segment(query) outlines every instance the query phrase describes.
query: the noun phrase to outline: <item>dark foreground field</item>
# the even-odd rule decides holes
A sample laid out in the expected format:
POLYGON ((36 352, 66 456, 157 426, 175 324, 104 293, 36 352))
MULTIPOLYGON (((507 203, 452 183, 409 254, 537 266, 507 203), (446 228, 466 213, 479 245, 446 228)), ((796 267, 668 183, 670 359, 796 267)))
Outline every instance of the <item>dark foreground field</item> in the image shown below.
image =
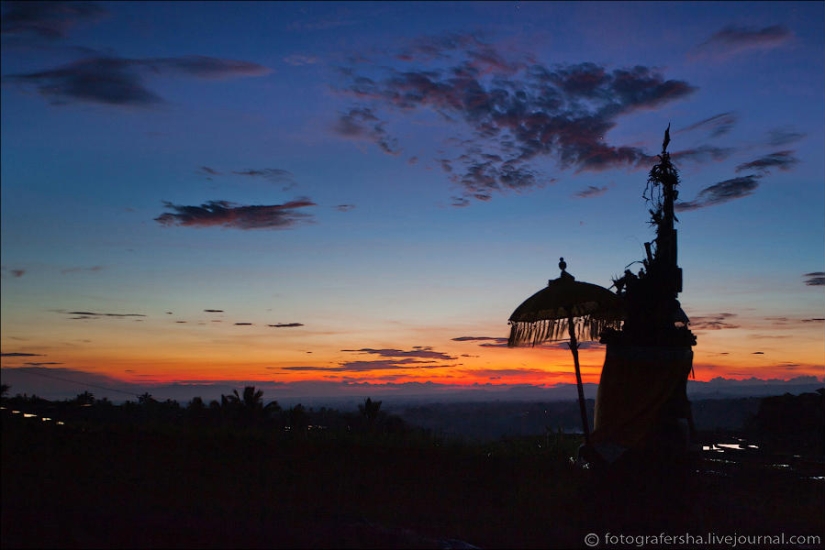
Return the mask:
POLYGON ((574 437, 526 438, 487 444, 458 444, 425 437, 328 436, 281 434, 276 437, 222 432, 178 432, 116 428, 82 429, 4 416, 2 430, 2 547, 317 548, 585 548, 585 534, 596 533, 603 547, 617 547, 603 540, 606 533, 627 535, 760 536, 825 535, 825 482, 821 480, 821 463, 797 463, 794 468, 777 467, 757 458, 743 462, 703 459, 691 465, 682 481, 657 472, 615 471, 611 480, 572 467, 567 460, 579 443, 574 437))

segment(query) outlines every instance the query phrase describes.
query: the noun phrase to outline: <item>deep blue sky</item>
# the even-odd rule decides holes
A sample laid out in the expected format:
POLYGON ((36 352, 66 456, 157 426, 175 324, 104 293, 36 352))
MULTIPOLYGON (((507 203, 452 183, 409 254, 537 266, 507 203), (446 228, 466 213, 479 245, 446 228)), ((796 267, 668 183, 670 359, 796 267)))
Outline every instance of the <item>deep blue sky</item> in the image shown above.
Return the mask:
MULTIPOLYGON (((2 361, 4 382, 12 368, 35 369, 40 375, 17 373, 14 389, 35 391, 43 375, 110 382, 230 381, 284 384, 310 379, 338 386, 414 384, 551 384, 570 380, 569 352, 562 349, 510 350, 502 344, 511 310, 557 274, 560 255, 576 278, 605 286, 645 254, 643 244, 653 238, 642 193, 669 123, 672 157, 680 171, 680 263, 686 275, 681 301, 697 334, 696 377, 781 378, 824 375, 825 221, 823 10, 822 2, 375 2, 180 2, 4 3, 2 9, 2 361)), ((584 353, 586 381, 597 382, 604 348, 584 353)))

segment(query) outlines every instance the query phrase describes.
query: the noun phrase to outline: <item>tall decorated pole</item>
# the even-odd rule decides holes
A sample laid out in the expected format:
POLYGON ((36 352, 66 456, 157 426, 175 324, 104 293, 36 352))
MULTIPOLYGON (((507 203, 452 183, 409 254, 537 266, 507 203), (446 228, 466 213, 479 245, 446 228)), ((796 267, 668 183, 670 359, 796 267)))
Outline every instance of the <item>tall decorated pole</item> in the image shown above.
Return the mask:
POLYGON ((625 313, 622 328, 605 330, 601 340, 607 347, 596 403, 594 431, 592 437, 594 449, 607 461, 615 459, 628 449, 642 449, 646 452, 678 453, 688 449, 694 436, 689 402, 686 394, 687 380, 692 370, 693 350, 696 339, 688 327, 689 322, 677 298, 682 289, 682 270, 678 265, 675 205, 678 194, 679 177, 667 151, 670 138, 668 125, 658 163, 650 170, 644 197, 650 204, 651 225, 655 226, 656 236, 652 243, 645 243, 646 258, 641 262, 643 267, 636 273, 626 268, 623 276, 613 281, 616 291, 623 298, 625 313))

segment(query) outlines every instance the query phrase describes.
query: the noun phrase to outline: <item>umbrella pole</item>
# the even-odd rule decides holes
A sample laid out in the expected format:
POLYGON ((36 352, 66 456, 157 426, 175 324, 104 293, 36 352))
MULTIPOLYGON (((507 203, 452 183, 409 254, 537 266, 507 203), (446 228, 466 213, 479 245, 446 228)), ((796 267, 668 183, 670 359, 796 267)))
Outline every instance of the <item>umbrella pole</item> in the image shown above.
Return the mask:
POLYGON ((568 330, 570 338, 569 346, 573 355, 576 379, 577 383, 578 398, 583 429, 585 440, 585 445, 589 445, 589 425, 584 394, 579 362, 578 355, 578 344, 575 335, 574 321, 572 315, 568 319, 568 330))

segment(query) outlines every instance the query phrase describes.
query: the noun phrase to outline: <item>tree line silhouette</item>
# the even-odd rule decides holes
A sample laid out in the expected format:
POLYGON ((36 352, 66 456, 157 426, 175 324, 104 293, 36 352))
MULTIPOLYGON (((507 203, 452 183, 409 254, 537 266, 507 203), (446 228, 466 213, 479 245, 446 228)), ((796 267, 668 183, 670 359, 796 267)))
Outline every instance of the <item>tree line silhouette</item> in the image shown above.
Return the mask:
POLYGON ((312 431, 333 434, 355 434, 395 436, 408 435, 415 431, 400 417, 381 410, 382 402, 368 397, 357 406, 357 411, 342 411, 322 406, 317 409, 299 403, 285 409, 275 400, 265 403, 263 391, 253 386, 245 386, 241 392, 236 389, 208 402, 197 396, 184 405, 173 399, 159 400, 147 392, 118 405, 106 398, 97 398, 88 389, 70 399, 50 401, 34 395, 18 394, 9 398, 10 385, 2 384, 2 405, 8 410, 16 410, 48 420, 82 428, 106 426, 112 428, 130 426, 135 428, 199 431, 215 430, 235 433, 304 436, 312 431))

